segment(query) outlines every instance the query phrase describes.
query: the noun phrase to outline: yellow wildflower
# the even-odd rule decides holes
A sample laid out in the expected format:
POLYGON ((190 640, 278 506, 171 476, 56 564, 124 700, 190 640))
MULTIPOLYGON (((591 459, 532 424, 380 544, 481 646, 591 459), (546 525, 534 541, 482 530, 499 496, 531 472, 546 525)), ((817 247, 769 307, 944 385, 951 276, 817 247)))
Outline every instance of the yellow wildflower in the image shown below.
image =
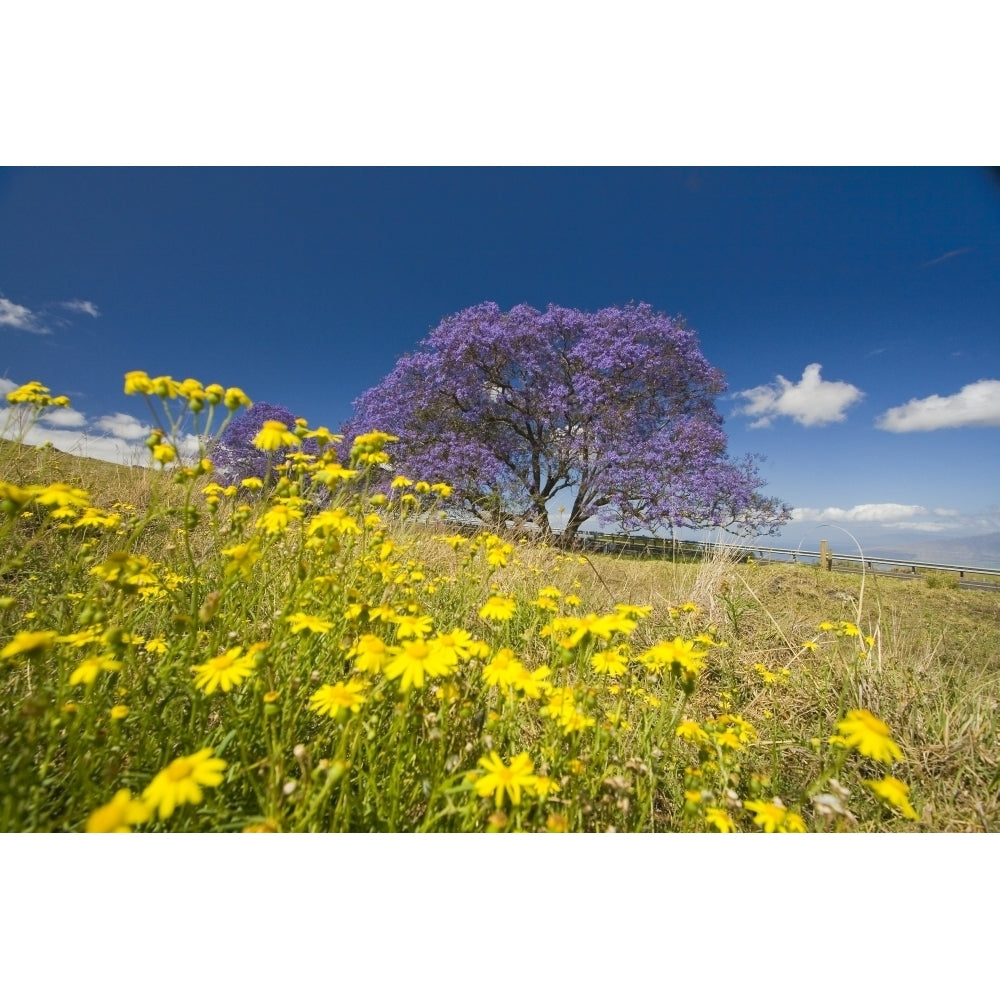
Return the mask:
POLYGON ((718 832, 729 833, 736 832, 737 828, 731 817, 723 809, 716 807, 706 807, 704 816, 705 822, 708 827, 718 832))
MULTIPOLYGON (((326 458, 324 466, 313 474, 315 480, 331 487, 340 480, 347 480, 355 478, 358 474, 357 470, 344 468, 338 463, 326 458)), ((373 496, 369 501, 375 505, 376 501, 373 496)))
POLYGON ((397 638, 401 639, 408 638, 425 638, 433 629, 433 618, 428 615, 420 615, 410 614, 398 616, 396 620, 397 630, 397 638))
POLYGON ((249 579, 251 574, 253 565, 262 558, 257 540, 253 539, 249 542, 239 544, 222 550, 222 554, 229 557, 230 561, 224 569, 224 575, 229 576, 237 573, 245 579, 249 579))
POLYGON ((353 680, 349 680, 331 685, 327 684, 318 689, 310 698, 309 706, 314 711, 321 715, 335 716, 341 709, 346 709, 356 714, 365 701, 364 693, 367 689, 363 683, 353 680))
POLYGON ((251 401, 242 390, 237 387, 230 387, 225 392, 223 402, 227 409, 234 410, 242 406, 248 408, 253 405, 251 401))
POLYGON ((32 498, 32 492, 12 483, 0 481, 0 500, 4 505, 3 509, 5 513, 13 513, 16 509, 25 506, 32 498))
POLYGON ((179 395, 181 384, 168 375, 152 377, 152 392, 163 398, 175 398, 179 395))
POLYGON ((42 407, 52 405, 53 401, 49 393, 49 389, 37 380, 33 380, 7 393, 7 401, 12 404, 25 403, 42 407))
POLYGON ((609 641, 616 632, 628 634, 637 626, 634 619, 618 614, 600 616, 593 614, 588 614, 581 617, 565 616, 556 618, 541 631, 543 636, 560 632, 571 633, 557 642, 566 649, 573 649, 589 636, 609 641))
POLYGON ((146 395, 152 393, 154 388, 151 380, 145 371, 133 371, 125 374, 124 391, 125 394, 133 394, 138 393, 146 395))
POLYGON ((227 766, 225 761, 214 757, 214 749, 204 748, 191 755, 177 758, 157 774, 142 795, 143 802, 151 808, 157 810, 160 819, 167 819, 177 807, 189 803, 197 805, 203 800, 202 787, 216 787, 223 781, 223 773, 227 766))
POLYGON ((452 647, 459 660, 466 661, 474 657, 481 659, 490 655, 490 647, 485 643, 472 637, 471 633, 463 629, 455 628, 451 632, 437 636, 437 641, 444 647, 452 647))
POLYGON ((909 787, 901 781, 890 775, 880 780, 869 780, 864 782, 883 802, 900 811, 908 819, 918 821, 919 817, 908 798, 909 787))
POLYGON ((338 443, 343 440, 343 436, 332 432, 325 425, 318 428, 307 432, 304 437, 308 439, 314 439, 321 448, 329 443, 338 443))
POLYGON ((662 642, 645 651, 639 658, 651 673, 658 674, 666 667, 679 681, 683 689, 690 693, 698 676, 705 666, 704 660, 708 650, 694 648, 694 642, 678 637, 668 642, 662 642))
POLYGON ((299 439, 290 431, 284 422, 273 420, 269 420, 264 422, 260 430, 253 440, 253 446, 262 451, 276 452, 284 448, 295 448, 299 443, 299 439))
POLYGON ((490 662, 483 667, 483 677, 486 683, 495 686, 499 686, 504 693, 510 689, 525 668, 523 663, 517 658, 512 650, 506 647, 498 650, 494 655, 490 662))
POLYGON ((160 443, 155 445, 151 448, 153 460, 163 465, 171 463, 176 459, 177 455, 176 451, 172 445, 168 443, 160 443))
POLYGON ((574 689, 570 686, 561 688, 550 688, 547 693, 548 699, 546 706, 540 710, 540 714, 554 719, 562 728, 564 735, 569 735, 574 732, 580 732, 589 727, 596 725, 596 720, 587 716, 576 706, 574 689))
POLYGON ((150 814, 150 808, 140 800, 132 799, 129 789, 123 789, 116 793, 110 802, 91 813, 85 825, 85 832, 90 833, 129 833, 132 826, 148 821, 150 814))
POLYGON ((770 802, 759 800, 744 801, 744 807, 754 814, 754 824, 763 828, 764 832, 770 833, 805 832, 805 826, 801 817, 797 814, 788 810, 782 803, 780 799, 776 798, 770 802))
POLYGON ((490 536, 487 540, 487 561, 490 566, 497 567, 503 567, 507 565, 514 551, 513 545, 504 542, 496 536, 490 536))
POLYGON ((241 656, 243 646, 237 646, 218 656, 211 658, 206 663, 190 668, 195 675, 195 687, 204 691, 205 694, 211 694, 219 687, 226 693, 239 685, 252 674, 255 665, 252 655, 241 656))
POLYGON ((520 803, 522 791, 533 791, 537 783, 537 778, 533 773, 533 764, 528 753, 517 754, 511 761, 509 765, 505 765, 497 753, 493 750, 488 757, 479 758, 478 765, 488 773, 475 782, 475 791, 482 797, 493 795, 496 807, 500 809, 505 795, 515 807, 520 803))
POLYGON ((310 520, 307 530, 309 536, 318 535, 325 538, 331 535, 361 534, 362 530, 354 517, 348 514, 344 508, 340 507, 331 510, 327 510, 318 514, 310 520))
POLYGON ((542 798, 544 798, 560 789, 560 783, 552 777, 547 775, 537 775, 534 788, 535 794, 542 798))
POLYGON ((591 665, 597 674, 606 673, 612 676, 622 676, 627 670, 627 659, 625 655, 627 647, 620 644, 617 648, 608 649, 596 652, 591 657, 591 665))
POLYGON ((301 612, 296 612, 286 617, 286 621, 291 625, 291 633, 297 634, 305 630, 319 634, 328 633, 333 627, 333 623, 321 619, 316 616, 301 612))
POLYGON ((0 659, 9 659, 22 654, 32 658, 37 656, 50 647, 57 638, 58 633, 50 630, 33 632, 21 631, 16 633, 14 637, 0 652, 0 659))
POLYGON ((621 616, 638 620, 648 618, 652 611, 652 606, 645 605, 641 606, 626 604, 616 604, 615 609, 621 616))
POLYGON ((698 743, 708 742, 709 738, 708 734, 698 723, 693 720, 685 719, 676 728, 675 733, 679 738, 698 743))
POLYGON ((390 658, 391 651, 382 639, 373 634, 366 634, 359 637, 355 642, 352 648, 347 654, 347 658, 355 658, 355 668, 362 672, 379 672, 390 658))
POLYGON ((844 719, 838 722, 836 729, 846 746, 855 748, 864 756, 884 764, 891 764, 895 761, 902 760, 903 755, 901 750, 891 737, 889 728, 885 723, 864 709, 857 709, 847 713, 844 719))
POLYGON ((373 431, 355 437, 350 454, 351 460, 357 463, 372 465, 383 464, 389 462, 389 456, 383 449, 384 445, 399 440, 397 436, 378 431, 373 431))
POLYGON ((36 502, 44 506, 59 507, 84 508, 89 505, 89 494, 83 489, 72 487, 64 483, 54 483, 46 487, 34 488, 36 502))
POLYGON ((121 519, 119 514, 109 514, 98 508, 87 507, 84 512, 75 523, 74 527, 80 528, 91 527, 107 527, 111 528, 119 526, 121 519))
POLYGON ((493 594, 479 612, 479 616, 485 620, 490 619, 500 622, 510 620, 514 615, 516 608, 516 603, 514 599, 497 594, 493 594))
POLYGON ((418 688, 423 686, 425 675, 432 677, 442 676, 450 673, 455 662, 453 651, 432 640, 417 639, 413 641, 403 641, 400 648, 393 650, 393 655, 384 668, 385 674, 389 679, 400 678, 400 690, 405 692, 412 686, 418 688))
POLYGON ((121 670, 122 664, 109 654, 103 654, 85 659, 71 675, 69 681, 71 685, 81 684, 89 685, 93 683, 102 671, 115 672, 121 670))
POLYGON ((292 520, 302 519, 301 500, 295 497, 277 499, 256 521, 256 526, 271 535, 279 534, 284 531, 292 520))

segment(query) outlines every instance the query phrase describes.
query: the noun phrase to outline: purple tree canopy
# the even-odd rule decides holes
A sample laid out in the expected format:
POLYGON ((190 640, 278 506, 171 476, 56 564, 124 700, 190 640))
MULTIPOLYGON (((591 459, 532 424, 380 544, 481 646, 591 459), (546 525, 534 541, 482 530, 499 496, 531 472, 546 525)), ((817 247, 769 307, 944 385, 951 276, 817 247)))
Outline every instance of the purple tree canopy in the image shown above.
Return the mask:
POLYGON ((754 456, 731 460, 714 399, 727 388, 721 372, 705 361, 693 330, 643 304, 588 313, 551 305, 544 314, 525 304, 504 313, 489 301, 444 319, 414 352, 401 357, 387 378, 355 400, 353 417, 345 429, 348 435, 376 429, 397 435, 401 440, 390 448, 392 474, 448 482, 463 510, 487 520, 517 519, 550 531, 547 504, 563 490, 574 494, 565 531, 570 539, 586 519, 595 515, 626 530, 718 526, 746 532, 774 531, 789 518, 788 508, 775 499, 762 497, 754 456))
MULTIPOLYGON (((266 482, 272 475, 270 463, 275 459, 253 445, 253 440, 267 421, 280 421, 290 429, 294 428, 296 415, 283 406, 264 402, 255 402, 251 407, 231 421, 222 435, 212 448, 209 456, 216 469, 215 478, 224 485, 239 484, 243 478, 257 477, 266 482)), ((309 444, 315 449, 315 442, 307 440, 304 444, 304 450, 309 450, 309 444)))

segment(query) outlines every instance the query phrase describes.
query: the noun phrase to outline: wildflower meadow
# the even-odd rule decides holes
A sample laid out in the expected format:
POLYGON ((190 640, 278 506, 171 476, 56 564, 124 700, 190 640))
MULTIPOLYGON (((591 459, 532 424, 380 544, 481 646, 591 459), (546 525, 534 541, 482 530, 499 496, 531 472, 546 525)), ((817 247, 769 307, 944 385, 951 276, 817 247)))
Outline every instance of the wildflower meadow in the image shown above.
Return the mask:
POLYGON ((7 437, 0 449, 0 831, 437 832, 716 832, 983 831, 1000 826, 997 657, 1000 616, 996 596, 789 565, 756 566, 723 555, 705 562, 627 560, 590 556, 448 519, 449 483, 398 475, 385 485, 389 435, 374 427, 347 439, 302 420, 267 420, 252 440, 258 465, 236 481, 216 474, 212 444, 251 402, 239 388, 129 372, 124 392, 146 398, 161 428, 147 439, 150 468, 124 468, 23 444, 19 437, 44 412, 67 402, 36 381, 10 392, 7 437))

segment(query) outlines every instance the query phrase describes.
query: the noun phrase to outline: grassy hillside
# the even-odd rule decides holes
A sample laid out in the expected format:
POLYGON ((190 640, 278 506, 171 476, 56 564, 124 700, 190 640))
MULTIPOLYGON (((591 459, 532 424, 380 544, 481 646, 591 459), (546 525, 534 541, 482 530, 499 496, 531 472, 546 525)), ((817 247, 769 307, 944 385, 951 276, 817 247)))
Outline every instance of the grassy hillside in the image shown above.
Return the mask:
POLYGON ((463 537, 433 519, 439 484, 401 484, 387 497, 367 493, 363 471, 380 446, 372 437, 347 470, 323 453, 306 471, 327 471, 337 492, 325 511, 305 504, 306 488, 291 472, 276 493, 226 495, 195 469, 186 478, 7 444, 0 449, 0 762, 0 830, 288 830, 991 831, 1000 828, 997 724, 1000 606, 998 596, 792 565, 686 564, 579 555, 486 533, 463 537))

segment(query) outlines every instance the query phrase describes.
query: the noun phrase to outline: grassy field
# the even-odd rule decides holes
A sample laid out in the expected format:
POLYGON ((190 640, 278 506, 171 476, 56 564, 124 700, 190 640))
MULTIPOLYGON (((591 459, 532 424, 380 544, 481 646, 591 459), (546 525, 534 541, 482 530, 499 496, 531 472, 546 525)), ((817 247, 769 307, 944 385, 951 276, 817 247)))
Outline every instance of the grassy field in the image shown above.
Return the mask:
MULTIPOLYGON (((697 564, 579 555, 486 532, 463 536, 439 518, 446 484, 398 482, 387 496, 368 490, 366 470, 383 460, 381 436, 367 434, 339 457, 319 430, 320 455, 289 464, 273 493, 213 486, 208 463, 155 471, 122 467, 7 442, 0 450, 0 831, 284 831, 992 831, 1000 828, 998 727, 1000 598, 933 584, 825 571, 800 565, 745 565, 722 556, 697 564), (311 504, 310 481, 330 487, 331 502, 311 504)), ((288 431, 263 445, 280 461, 299 441, 288 431)))

